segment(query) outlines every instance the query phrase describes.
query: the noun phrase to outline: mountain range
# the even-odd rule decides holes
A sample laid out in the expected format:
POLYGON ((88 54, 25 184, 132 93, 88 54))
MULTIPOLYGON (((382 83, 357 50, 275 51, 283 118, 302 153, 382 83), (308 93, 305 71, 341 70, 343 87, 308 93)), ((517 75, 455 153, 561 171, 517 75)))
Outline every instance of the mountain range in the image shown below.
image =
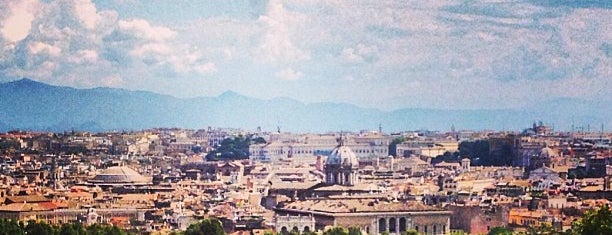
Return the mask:
POLYGON ((599 130, 602 125, 611 127, 610 117, 612 113, 608 102, 602 102, 570 98, 555 99, 518 109, 443 110, 439 109, 408 108, 391 111, 359 107, 355 105, 343 103, 313 103, 307 104, 288 98, 276 98, 267 100, 248 97, 229 91, 215 97, 178 98, 149 92, 110 88, 81 89, 50 85, 25 78, 23 79, 0 84, 0 130, 4 131, 13 129, 51 131, 80 130, 92 131, 117 130, 134 130, 158 127, 180 127, 196 129, 210 127, 233 127, 253 130, 260 126, 263 130, 276 130, 278 126, 284 131, 307 132, 374 130, 381 126, 385 132, 423 129, 447 131, 454 125, 458 129, 467 129, 522 130, 538 119, 560 130, 569 130, 573 127, 591 127, 591 130, 599 130))

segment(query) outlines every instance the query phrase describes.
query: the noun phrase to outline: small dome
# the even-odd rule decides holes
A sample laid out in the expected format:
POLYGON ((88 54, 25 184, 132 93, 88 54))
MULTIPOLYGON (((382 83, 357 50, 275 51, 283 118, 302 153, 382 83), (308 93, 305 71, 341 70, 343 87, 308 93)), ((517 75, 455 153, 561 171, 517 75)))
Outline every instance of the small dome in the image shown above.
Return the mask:
POLYGON ((326 165, 340 165, 344 167, 358 168, 358 162, 357 158, 355 154, 349 147, 345 146, 339 146, 334 149, 333 149, 331 153, 328 157, 326 163, 326 165))
POLYGON ((110 167, 106 169, 99 174, 96 175, 93 179, 89 180, 90 183, 99 184, 147 184, 151 182, 151 179, 144 177, 137 172, 128 167, 113 166, 115 167, 110 167))
POLYGON ((542 148, 539 155, 540 157, 549 158, 556 156, 556 154, 553 149, 552 149, 547 146, 543 148, 542 148))

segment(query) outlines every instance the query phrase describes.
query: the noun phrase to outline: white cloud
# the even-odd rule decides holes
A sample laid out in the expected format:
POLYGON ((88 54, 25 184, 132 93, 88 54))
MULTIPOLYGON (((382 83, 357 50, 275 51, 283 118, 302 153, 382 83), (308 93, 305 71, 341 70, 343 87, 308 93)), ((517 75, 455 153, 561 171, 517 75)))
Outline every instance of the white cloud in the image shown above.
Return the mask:
POLYGON ((173 50, 168 43, 152 42, 154 43, 148 43, 141 45, 137 46, 132 50, 130 52, 131 55, 135 57, 141 58, 147 56, 153 55, 154 56, 165 56, 169 55, 173 53, 173 50))
POLYGON ((75 8, 76 15, 79 19, 86 27, 88 29, 94 29, 101 20, 102 16, 98 14, 95 5, 89 0, 75 0, 74 4, 75 8))
POLYGON ((176 32, 166 27, 158 26, 153 26, 147 21, 143 19, 131 19, 127 20, 119 20, 118 25, 119 29, 129 34, 133 34, 137 37, 141 39, 153 41, 165 41, 173 38, 176 34, 176 32))
POLYGON ((42 42, 33 42, 28 45, 28 49, 31 54, 36 54, 45 53, 53 57, 58 57, 62 51, 62 49, 56 46, 47 44, 42 42))
POLYGON ((303 73, 296 71, 291 68, 286 68, 276 73, 276 76, 285 80, 291 80, 289 81, 296 80, 297 80, 303 77, 303 73))
POLYGON ((210 62, 208 62, 204 63, 198 64, 194 66, 194 71, 201 74, 205 74, 218 71, 217 70, 216 66, 214 63, 210 62))
POLYGON ((292 38, 294 34, 293 30, 305 22, 305 17, 299 13, 286 11, 283 4, 280 0, 271 0, 268 4, 268 10, 267 15, 262 16, 257 20, 264 25, 266 33, 262 37, 262 42, 257 49, 257 54, 259 55, 259 59, 268 62, 297 62, 309 59, 310 57, 309 53, 296 46, 292 38))
POLYGON ((94 50, 86 49, 84 50, 80 50, 75 53, 74 54, 69 60, 70 61, 76 64, 85 64, 87 63, 92 64, 98 62, 98 52, 94 50))
POLYGON ((33 20, 36 13, 38 2, 37 0, 26 0, 22 1, 13 1, 1 3, 7 8, 4 10, 0 10, 0 17, 4 18, 3 22, 0 22, 1 27, 1 31, 4 38, 11 42, 19 41, 25 38, 29 33, 31 29, 31 25, 33 20))

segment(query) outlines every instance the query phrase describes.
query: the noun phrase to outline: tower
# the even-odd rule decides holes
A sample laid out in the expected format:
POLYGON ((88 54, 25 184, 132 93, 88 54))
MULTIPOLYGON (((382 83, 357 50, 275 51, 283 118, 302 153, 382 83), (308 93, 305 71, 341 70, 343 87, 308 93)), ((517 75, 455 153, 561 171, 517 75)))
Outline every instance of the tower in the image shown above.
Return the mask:
POLYGON ((461 166, 462 172, 468 172, 472 169, 470 169, 471 160, 468 158, 463 158, 461 161, 461 166))

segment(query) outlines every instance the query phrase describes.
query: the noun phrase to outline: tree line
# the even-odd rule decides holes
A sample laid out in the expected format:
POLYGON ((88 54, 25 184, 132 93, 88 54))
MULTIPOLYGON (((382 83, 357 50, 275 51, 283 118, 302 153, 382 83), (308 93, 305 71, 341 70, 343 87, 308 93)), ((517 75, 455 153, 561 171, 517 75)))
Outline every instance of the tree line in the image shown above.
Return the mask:
POLYGON ((2 219, 0 222, 0 235, 24 235, 28 234, 43 235, 126 235, 131 234, 126 231, 116 226, 104 224, 96 224, 85 226, 79 223, 67 223, 60 225, 53 225, 42 222, 31 220, 25 223, 20 221, 2 219))

